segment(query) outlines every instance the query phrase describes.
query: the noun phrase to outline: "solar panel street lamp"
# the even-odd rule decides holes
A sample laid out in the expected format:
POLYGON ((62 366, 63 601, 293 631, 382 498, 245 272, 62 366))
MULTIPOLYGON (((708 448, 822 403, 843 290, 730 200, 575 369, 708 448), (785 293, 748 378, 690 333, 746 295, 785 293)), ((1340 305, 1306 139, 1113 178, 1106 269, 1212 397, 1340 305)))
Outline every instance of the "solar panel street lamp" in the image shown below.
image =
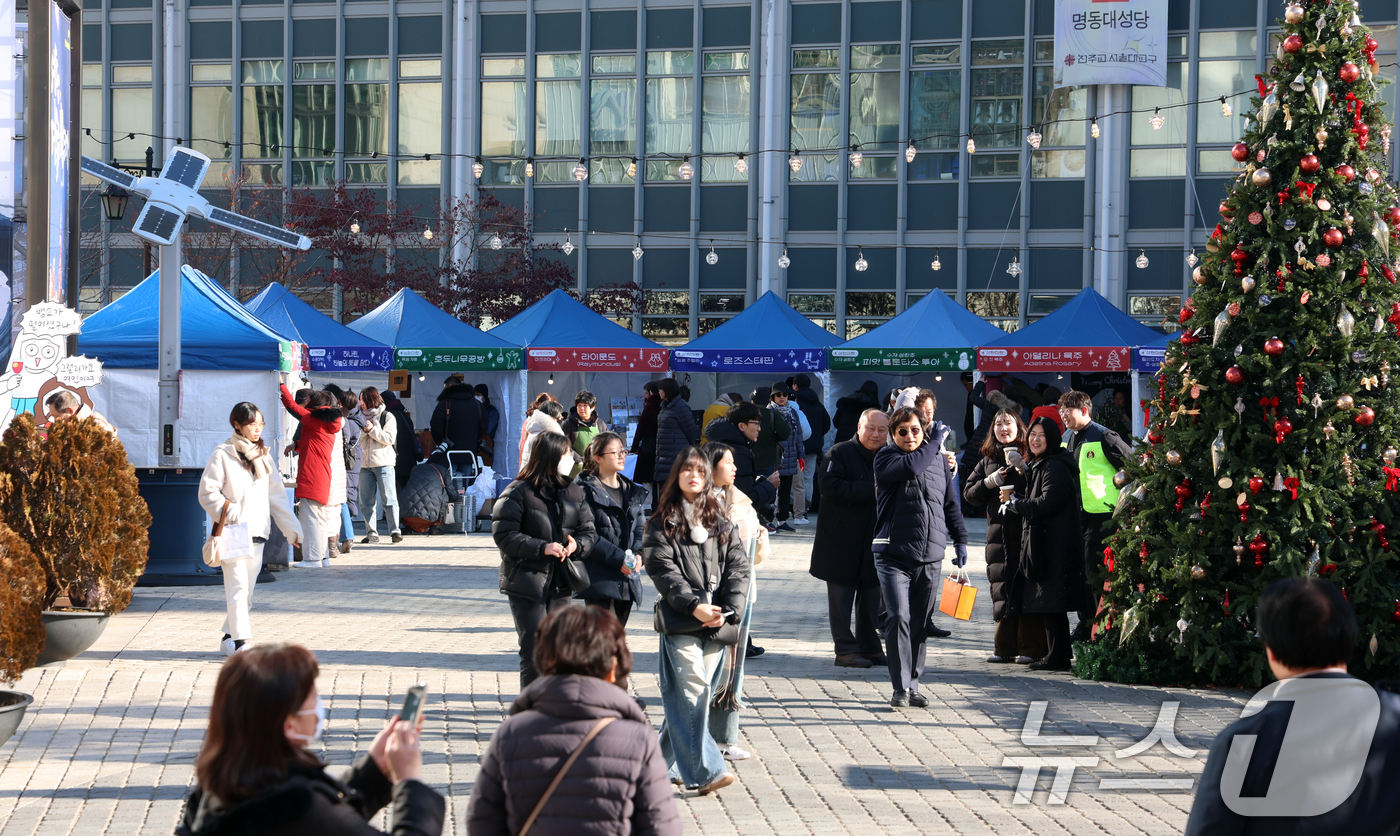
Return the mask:
POLYGON ((178 441, 180 346, 180 297, 182 262, 179 235, 187 216, 193 215, 213 224, 237 231, 283 247, 304 251, 311 247, 311 239, 292 231, 213 206, 197 192, 211 163, 207 156, 185 147, 175 147, 158 176, 137 176, 84 155, 81 159, 81 170, 121 190, 144 196, 146 202, 133 225, 133 231, 140 239, 160 246, 159 341, 159 407, 161 434, 159 462, 163 466, 180 466, 178 441))

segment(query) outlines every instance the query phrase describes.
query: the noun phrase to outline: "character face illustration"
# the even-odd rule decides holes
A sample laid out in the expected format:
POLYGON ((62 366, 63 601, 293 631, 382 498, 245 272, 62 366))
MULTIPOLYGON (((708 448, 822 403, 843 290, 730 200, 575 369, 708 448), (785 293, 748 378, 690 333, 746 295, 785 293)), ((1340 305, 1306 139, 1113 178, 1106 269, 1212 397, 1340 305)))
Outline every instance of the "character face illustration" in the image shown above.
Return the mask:
POLYGON ((32 372, 45 370, 51 368, 62 356, 62 352, 57 344, 48 339, 39 339, 26 342, 21 349, 21 359, 12 363, 12 369, 15 373, 19 373, 26 369, 32 372))

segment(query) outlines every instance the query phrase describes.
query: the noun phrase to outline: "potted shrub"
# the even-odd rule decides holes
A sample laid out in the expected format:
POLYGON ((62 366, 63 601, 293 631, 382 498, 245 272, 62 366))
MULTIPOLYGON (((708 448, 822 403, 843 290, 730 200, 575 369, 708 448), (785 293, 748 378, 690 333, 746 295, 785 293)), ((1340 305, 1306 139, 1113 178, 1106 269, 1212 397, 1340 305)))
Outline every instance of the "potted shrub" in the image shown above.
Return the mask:
MULTIPOLYGON (((45 634, 40 615, 45 589, 44 573, 25 542, 6 526, 0 523, 0 684, 13 683, 27 669, 34 666, 45 641, 45 634)), ((32 697, 20 692, 0 689, 0 745, 9 740, 21 722, 32 697)))
POLYGON ((46 576, 42 615, 47 639, 39 664, 69 659, 91 646, 101 634, 110 615, 125 609, 146 562, 151 518, 123 446, 112 433, 93 421, 75 419, 57 422, 44 439, 32 416, 25 414, 13 420, 0 445, 0 516, 29 546, 46 576))

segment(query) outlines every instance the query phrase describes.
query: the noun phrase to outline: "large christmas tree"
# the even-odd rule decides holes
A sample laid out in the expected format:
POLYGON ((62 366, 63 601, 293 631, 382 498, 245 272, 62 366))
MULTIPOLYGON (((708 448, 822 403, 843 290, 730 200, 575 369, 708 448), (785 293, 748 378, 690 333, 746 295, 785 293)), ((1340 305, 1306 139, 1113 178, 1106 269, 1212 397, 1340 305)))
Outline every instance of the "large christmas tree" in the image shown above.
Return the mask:
POLYGON ((1196 289, 1180 316, 1185 331, 1170 347, 1149 406, 1148 444, 1119 480, 1124 486, 1101 579, 1106 581, 1097 642, 1079 647, 1079 674, 1128 681, 1191 681, 1258 685, 1270 678, 1253 622, 1261 590, 1279 577, 1326 576, 1342 589, 1357 614, 1361 640, 1351 670, 1371 680, 1400 675, 1400 465, 1396 462, 1400 431, 1400 292, 1393 263, 1400 252, 1400 215, 1386 169, 1390 129, 1383 115, 1373 41, 1350 0, 1287 6, 1275 65, 1259 81, 1245 135, 1232 154, 1245 167, 1219 208, 1223 221, 1211 235, 1207 256, 1193 271, 1196 289))

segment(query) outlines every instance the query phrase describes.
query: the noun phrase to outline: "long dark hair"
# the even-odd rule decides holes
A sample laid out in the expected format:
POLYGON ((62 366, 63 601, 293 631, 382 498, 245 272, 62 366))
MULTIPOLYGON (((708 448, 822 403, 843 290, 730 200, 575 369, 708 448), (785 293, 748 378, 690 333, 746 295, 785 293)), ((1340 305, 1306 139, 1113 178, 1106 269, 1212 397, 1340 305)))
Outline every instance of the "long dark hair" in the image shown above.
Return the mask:
MULTIPOLYGON (((229 416, 229 422, 236 433, 244 426, 254 422, 262 415, 258 406, 250 402, 241 402, 234 405, 229 416)), ((240 453, 238 459, 240 464, 250 473, 256 475, 256 471, 252 463, 240 453)), ((266 455, 266 444, 260 437, 254 444, 262 451, 259 455, 266 455)))
POLYGON ((688 464, 697 463, 703 470, 706 483, 692 505, 698 510, 698 519, 701 525, 713 532, 725 515, 723 509, 710 493, 713 481, 710 460, 703 449, 692 445, 684 449, 674 460, 668 477, 661 491, 652 519, 661 523, 665 534, 670 537, 688 537, 688 525, 684 518, 683 509, 684 496, 679 486, 680 475, 688 464), (674 524, 679 519, 681 528, 674 524))
POLYGON ((1026 442, 1027 429, 1018 410, 1002 408, 995 414, 992 424, 979 450, 984 457, 1001 460, 1001 464, 1005 464, 1003 450, 1008 447, 1014 448, 1025 457, 1028 453, 1026 442), (1003 444, 995 436, 994 427, 996 419, 1006 415, 1011 418, 1017 430, 1016 439, 1010 444, 1003 444))
POLYGON ((320 668, 315 657, 305 646, 276 643, 256 645, 227 659, 220 671, 210 709, 208 729, 196 762, 197 782, 204 792, 226 803, 243 801, 281 782, 294 764, 317 770, 321 766, 316 756, 288 740, 283 727, 288 716, 299 710, 312 690, 320 668))
POLYGON ((560 459, 571 450, 570 440, 562 434, 551 432, 542 432, 537 434, 530 451, 528 463, 517 478, 529 484, 538 492, 549 490, 557 490, 565 486, 569 480, 557 472, 560 459))
POLYGON ((596 458, 601 455, 612 441, 620 442, 625 452, 626 448, 626 441, 616 433, 609 431, 597 434, 585 449, 583 456, 582 471, 589 473, 598 473, 596 458))

